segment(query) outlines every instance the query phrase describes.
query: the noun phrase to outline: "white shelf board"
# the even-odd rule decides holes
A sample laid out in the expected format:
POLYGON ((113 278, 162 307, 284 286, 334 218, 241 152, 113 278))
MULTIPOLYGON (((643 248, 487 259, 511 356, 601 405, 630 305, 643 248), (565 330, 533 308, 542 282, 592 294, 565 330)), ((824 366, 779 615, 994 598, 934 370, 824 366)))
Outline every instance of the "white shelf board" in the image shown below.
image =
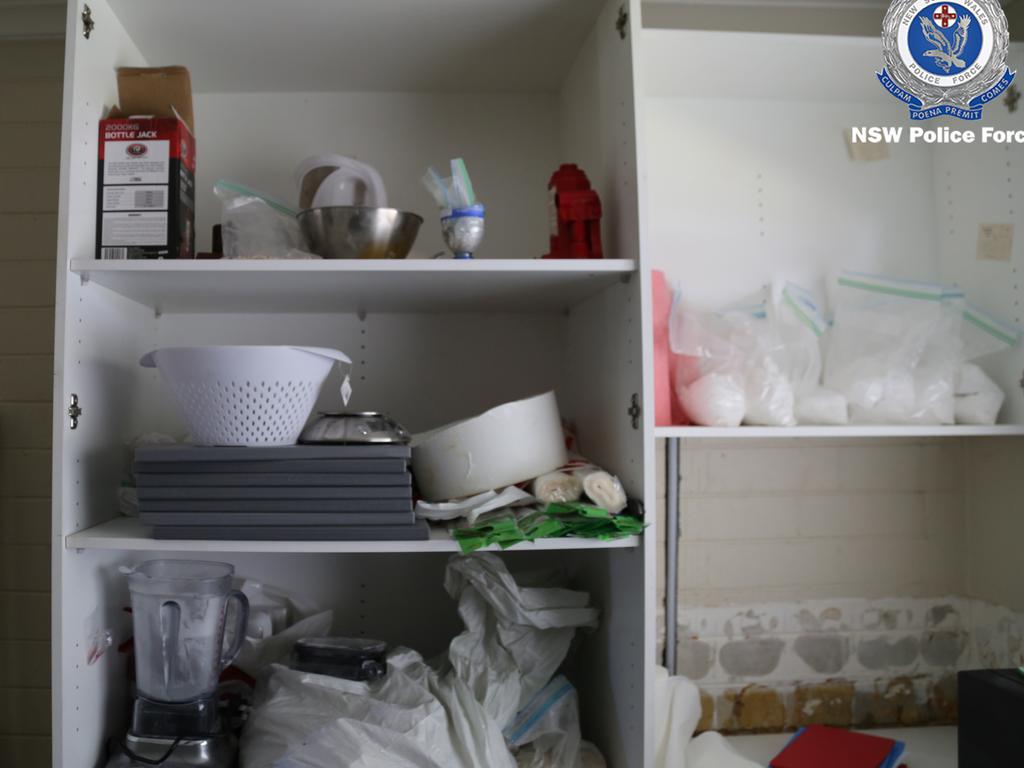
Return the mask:
POLYGON ((636 261, 612 259, 574 260, 506 259, 463 261, 453 260, 142 260, 110 261, 74 257, 70 270, 80 277, 161 312, 333 312, 342 311, 413 312, 562 312, 636 272, 636 261))
MULTIPOLYGON (((900 763, 905 762, 914 768, 957 768, 957 728, 953 726, 926 726, 914 728, 875 729, 862 732, 905 742, 906 749, 900 763)), ((726 737, 729 744, 743 756, 761 765, 767 765, 785 746, 792 737, 792 733, 745 735, 726 737)))
POLYGON ((765 427, 756 426, 724 427, 683 426, 655 427, 655 436, 660 438, 711 439, 736 438, 795 438, 800 437, 817 438, 888 437, 961 437, 984 436, 1024 436, 1024 425, 1006 424, 997 424, 992 426, 951 425, 945 426, 881 425, 765 427))
MULTIPOLYGON (((151 529, 134 518, 120 517, 65 537, 66 549, 93 549, 139 551, 279 553, 385 553, 460 552, 459 546, 443 528, 432 527, 430 539, 426 541, 243 541, 236 540, 216 541, 168 540, 152 538, 151 529)), ((571 550, 638 547, 640 539, 637 535, 611 541, 577 538, 550 538, 519 544, 505 551, 571 550)), ((502 551, 498 546, 491 546, 482 551, 502 551)))

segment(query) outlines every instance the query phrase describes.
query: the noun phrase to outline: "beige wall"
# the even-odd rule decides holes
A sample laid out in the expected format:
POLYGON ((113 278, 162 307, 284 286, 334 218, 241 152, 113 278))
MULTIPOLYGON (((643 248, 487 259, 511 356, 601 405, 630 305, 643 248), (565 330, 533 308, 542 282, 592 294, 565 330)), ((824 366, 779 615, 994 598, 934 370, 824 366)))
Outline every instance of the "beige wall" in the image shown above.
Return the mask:
MULTIPOLYGON (((727 730, 780 729, 818 722, 838 726, 943 722, 955 716, 954 671, 982 658, 989 660, 1007 637, 1024 627, 1024 618, 979 605, 979 623, 990 642, 976 651, 970 642, 976 605, 969 600, 968 518, 972 448, 967 439, 940 439, 764 440, 682 440, 680 450, 680 521, 677 634, 678 671, 698 681, 705 702, 702 727, 727 730), (839 700, 841 706, 806 709, 806 702, 839 700), (898 706, 893 706, 894 691, 902 691, 898 706), (1014 632, 993 632, 1005 624, 1014 632)), ((663 632, 664 567, 659 568, 659 634, 663 632)), ((1017 661, 1011 653, 997 653, 1003 667, 1017 661)), ((1004 597, 990 589, 982 598, 998 603, 1004 597)), ((659 486, 659 513, 664 521, 664 488, 659 486)), ((663 473, 664 445, 659 445, 658 472, 663 473)), ((659 556, 664 548, 663 521, 659 526, 659 556)), ((1006 497, 993 482, 993 494, 1006 497)))
MULTIPOLYGON (((965 440, 943 438, 908 440, 682 440, 680 451, 680 552, 678 594, 681 615, 690 607, 709 607, 756 603, 845 598, 924 597, 968 593, 965 524, 967 449, 965 440)), ((663 441, 658 441, 659 513, 664 514, 663 441)), ((995 595, 978 595, 994 601, 995 595)))
POLYGON ((971 555, 968 564, 967 585, 969 593, 974 597, 1024 613, 1024 500, 1024 442, 1018 439, 973 441, 969 452, 970 512, 967 519, 967 540, 971 555))
POLYGON ((0 767, 34 768, 50 765, 50 466, 54 283, 63 41, 0 40, 0 767))

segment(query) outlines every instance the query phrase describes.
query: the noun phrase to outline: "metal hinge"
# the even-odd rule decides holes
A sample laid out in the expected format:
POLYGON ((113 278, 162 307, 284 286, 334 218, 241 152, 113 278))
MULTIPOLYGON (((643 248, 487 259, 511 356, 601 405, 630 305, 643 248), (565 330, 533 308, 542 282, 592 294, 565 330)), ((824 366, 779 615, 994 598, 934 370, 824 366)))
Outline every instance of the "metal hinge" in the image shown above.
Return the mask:
POLYGON ((78 428, 78 421, 83 412, 82 408, 79 405, 79 399, 76 393, 71 393, 70 398, 70 404, 67 410, 68 415, 71 421, 70 429, 74 430, 78 428))
POLYGON ((627 413, 631 419, 631 424, 633 429, 639 429, 640 425, 640 417, 642 412, 639 401, 639 397, 637 393, 633 393, 631 397, 630 407, 628 408, 627 413))
POLYGON ((618 33, 618 39, 622 40, 626 40, 626 27, 630 22, 630 14, 626 12, 626 6, 621 4, 618 8, 618 16, 615 20, 615 29, 618 33))
POLYGON ((625 5, 621 5, 618 11, 615 27, 618 32, 620 39, 625 40, 626 36, 626 31, 629 16, 625 5))
POLYGON ((90 7, 87 3, 83 8, 81 15, 83 26, 83 34, 86 39, 89 39, 95 26, 92 16, 92 12, 90 7))
POLYGON ((1009 112, 1012 113, 1016 112, 1021 97, 1021 93, 1016 85, 1010 85, 1005 94, 1004 102, 1009 112))

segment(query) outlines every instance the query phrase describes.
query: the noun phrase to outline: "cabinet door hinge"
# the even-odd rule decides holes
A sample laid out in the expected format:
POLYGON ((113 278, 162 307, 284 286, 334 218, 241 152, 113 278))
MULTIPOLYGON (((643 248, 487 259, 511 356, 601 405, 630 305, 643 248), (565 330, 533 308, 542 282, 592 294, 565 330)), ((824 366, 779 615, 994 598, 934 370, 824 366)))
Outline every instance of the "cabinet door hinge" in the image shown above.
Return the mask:
POLYGON ((639 401, 639 397, 637 393, 633 393, 631 397, 630 405, 627 412, 631 419, 631 424, 633 429, 639 429, 640 425, 640 418, 642 411, 639 401))
POLYGON ((81 14, 81 18, 83 25, 83 36, 87 39, 89 39, 95 26, 92 16, 92 12, 89 5, 85 4, 81 14))
POLYGON ((615 27, 619 35, 620 39, 625 40, 629 16, 625 4, 624 4, 619 7, 618 14, 615 25, 615 27))
POLYGON ((71 420, 70 429, 74 430, 78 428, 78 421, 83 412, 82 408, 79 405, 79 399, 77 394, 71 392, 70 399, 70 403, 67 412, 70 419, 71 420))

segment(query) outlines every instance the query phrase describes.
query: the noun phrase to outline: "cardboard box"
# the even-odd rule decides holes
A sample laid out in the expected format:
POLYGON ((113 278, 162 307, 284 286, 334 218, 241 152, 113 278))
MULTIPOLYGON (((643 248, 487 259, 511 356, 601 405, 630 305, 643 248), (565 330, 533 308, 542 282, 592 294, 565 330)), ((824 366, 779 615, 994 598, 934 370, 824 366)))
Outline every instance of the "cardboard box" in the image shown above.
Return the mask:
POLYGON ((194 258, 195 180, 196 149, 192 128, 192 105, 188 72, 182 66, 152 69, 127 68, 118 70, 120 107, 100 122, 97 203, 96 259, 194 258))

